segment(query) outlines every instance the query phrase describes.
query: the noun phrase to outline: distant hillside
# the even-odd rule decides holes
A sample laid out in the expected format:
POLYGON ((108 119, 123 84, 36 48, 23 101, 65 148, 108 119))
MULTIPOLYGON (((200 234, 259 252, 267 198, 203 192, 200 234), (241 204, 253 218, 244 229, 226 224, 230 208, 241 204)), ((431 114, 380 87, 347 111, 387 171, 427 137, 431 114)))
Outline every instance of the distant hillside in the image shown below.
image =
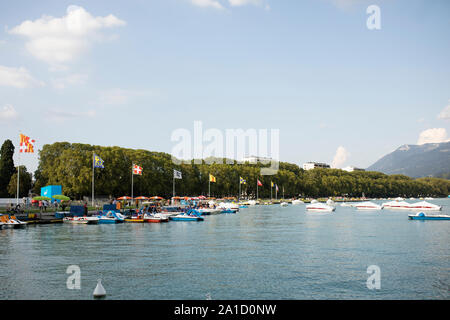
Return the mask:
POLYGON ((431 176, 436 177, 446 177, 450 172, 450 142, 443 143, 432 143, 421 145, 403 145, 393 152, 385 156, 372 165, 366 170, 373 171, 378 171, 387 174, 403 174, 414 178, 431 176))

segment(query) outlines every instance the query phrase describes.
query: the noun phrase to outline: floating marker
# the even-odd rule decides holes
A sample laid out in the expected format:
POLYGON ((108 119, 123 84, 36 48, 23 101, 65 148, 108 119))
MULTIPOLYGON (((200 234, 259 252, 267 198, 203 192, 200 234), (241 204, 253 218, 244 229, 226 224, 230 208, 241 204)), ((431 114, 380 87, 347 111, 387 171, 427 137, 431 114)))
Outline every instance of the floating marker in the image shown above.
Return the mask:
POLYGON ((97 285, 95 289, 93 294, 94 298, 99 298, 104 297, 106 296, 106 292, 104 288, 101 283, 101 279, 99 279, 97 283, 97 285))

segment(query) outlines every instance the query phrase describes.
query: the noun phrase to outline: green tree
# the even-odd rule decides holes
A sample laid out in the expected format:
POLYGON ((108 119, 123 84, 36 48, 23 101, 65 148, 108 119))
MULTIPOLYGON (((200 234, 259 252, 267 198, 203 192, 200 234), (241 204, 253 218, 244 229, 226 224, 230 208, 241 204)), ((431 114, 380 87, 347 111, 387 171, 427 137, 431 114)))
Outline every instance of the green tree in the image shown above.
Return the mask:
POLYGON ((13 158, 15 148, 11 140, 5 140, 0 150, 0 197, 8 197, 9 195, 8 188, 11 178, 16 171, 13 158))

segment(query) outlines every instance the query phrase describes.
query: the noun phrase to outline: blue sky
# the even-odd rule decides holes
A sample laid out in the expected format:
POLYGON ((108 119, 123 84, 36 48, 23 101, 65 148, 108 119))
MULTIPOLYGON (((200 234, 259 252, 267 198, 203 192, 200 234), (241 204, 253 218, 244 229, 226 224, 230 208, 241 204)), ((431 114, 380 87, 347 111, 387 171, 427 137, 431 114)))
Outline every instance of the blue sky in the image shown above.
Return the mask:
MULTIPOLYGON (((337 153, 338 166, 352 165, 365 168, 403 144, 446 141, 450 115, 450 25, 448 1, 364 0, 190 0, 106 1, 17 1, 0 4, 0 22, 4 26, 0 32, 0 140, 11 139, 17 146, 19 131, 37 140, 37 149, 48 143, 64 141, 137 148, 170 153, 174 145, 170 134, 177 128, 193 129, 194 120, 202 120, 204 129, 280 129, 280 160, 300 164, 307 161, 332 162, 337 153), (377 4, 381 11, 381 30, 368 30, 366 7, 377 4), (74 33, 64 27, 69 15, 80 14, 74 33)), ((22 155, 22 162, 32 170, 37 169, 36 155, 22 155)))

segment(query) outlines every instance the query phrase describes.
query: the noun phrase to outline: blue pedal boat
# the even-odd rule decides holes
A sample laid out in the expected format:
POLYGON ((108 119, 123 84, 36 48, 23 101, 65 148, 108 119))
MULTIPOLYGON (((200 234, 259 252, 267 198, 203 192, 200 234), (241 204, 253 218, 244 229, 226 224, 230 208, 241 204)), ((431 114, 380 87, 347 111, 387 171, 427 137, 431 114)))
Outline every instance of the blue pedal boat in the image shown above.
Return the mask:
POLYGON ((450 220, 450 215, 428 215, 423 212, 421 212, 414 215, 408 215, 408 218, 411 220, 450 220))
POLYGON ((204 219, 205 218, 201 217, 201 213, 195 210, 192 209, 185 213, 173 216, 169 216, 169 220, 176 221, 204 221, 204 219))

